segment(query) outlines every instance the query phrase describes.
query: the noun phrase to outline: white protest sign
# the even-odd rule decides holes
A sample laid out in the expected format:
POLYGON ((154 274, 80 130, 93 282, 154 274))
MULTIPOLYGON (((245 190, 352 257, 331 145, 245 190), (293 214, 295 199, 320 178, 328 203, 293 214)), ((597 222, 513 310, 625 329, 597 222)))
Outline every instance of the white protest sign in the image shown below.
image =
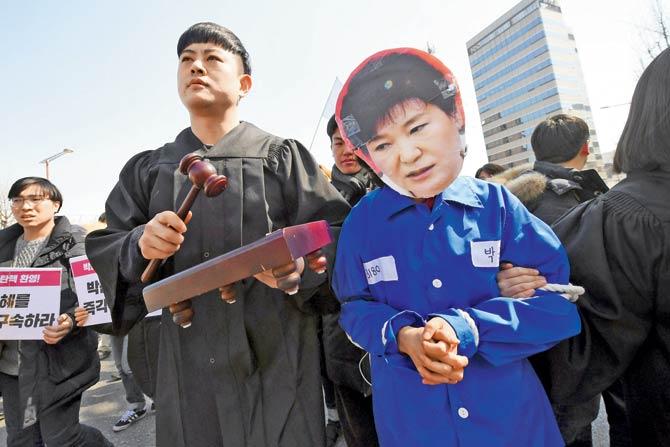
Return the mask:
POLYGON ((89 326, 111 322, 111 314, 106 304, 105 298, 97 274, 92 267, 86 255, 69 259, 71 266, 77 294, 79 306, 87 310, 89 315, 85 326, 89 326))
POLYGON ((0 340, 42 340, 44 327, 57 324, 60 309, 61 293, 61 268, 0 268, 0 340))

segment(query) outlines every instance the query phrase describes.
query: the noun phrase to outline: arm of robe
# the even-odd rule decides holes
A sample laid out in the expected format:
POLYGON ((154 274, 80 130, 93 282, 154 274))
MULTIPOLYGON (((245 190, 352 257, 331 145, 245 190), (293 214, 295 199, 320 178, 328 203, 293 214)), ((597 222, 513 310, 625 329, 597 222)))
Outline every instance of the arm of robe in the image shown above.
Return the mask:
POLYGON ((269 166, 282 188, 282 195, 287 213, 287 221, 290 226, 325 219, 330 225, 335 242, 324 248, 323 251, 328 260, 327 274, 317 274, 306 267, 303 273, 299 292, 292 296, 299 308, 307 313, 322 313, 332 311, 332 306, 319 304, 319 286, 330 280, 335 254, 337 239, 342 222, 351 208, 322 173, 317 163, 307 149, 295 140, 284 140, 283 144, 270 157, 269 166))
POLYGON ((587 293, 577 302, 581 314, 583 330, 579 335, 561 343, 546 353, 550 369, 550 385, 548 389, 550 396, 556 403, 567 404, 583 402, 593 398, 606 389, 626 371, 649 335, 655 318, 654 313, 657 300, 670 289, 670 267, 664 252, 667 248, 661 223, 644 208, 625 194, 614 191, 576 208, 557 222, 554 227, 567 249, 572 267, 572 281, 586 288, 587 293))
POLYGON ((142 272, 148 263, 142 256, 137 243, 143 231, 144 225, 150 220, 149 211, 150 194, 155 176, 155 166, 159 151, 148 151, 138 154, 129 160, 120 173, 119 180, 111 192, 106 202, 105 209, 107 221, 107 228, 91 232, 86 239, 86 253, 100 279, 112 316, 114 333, 124 334, 147 313, 142 299, 140 277, 142 272))

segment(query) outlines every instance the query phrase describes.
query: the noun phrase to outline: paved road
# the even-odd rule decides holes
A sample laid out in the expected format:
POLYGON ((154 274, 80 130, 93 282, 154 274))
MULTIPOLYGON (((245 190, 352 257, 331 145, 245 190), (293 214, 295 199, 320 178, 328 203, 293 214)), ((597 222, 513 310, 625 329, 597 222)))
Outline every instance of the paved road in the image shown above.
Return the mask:
MULTIPOLYGON (((97 428, 117 447, 147 447, 155 445, 155 418, 153 414, 149 414, 123 431, 116 433, 112 432, 112 427, 126 408, 125 395, 121 381, 109 382, 111 372, 115 370, 113 362, 105 359, 101 364, 101 380, 95 385, 85 392, 80 413, 80 418, 82 422, 97 428)), ((0 446, 6 447, 6 433, 4 429, 4 419, 0 423, 0 446)))
MULTIPOLYGON (((112 432, 112 427, 126 408, 125 396, 121 381, 109 383, 110 373, 115 370, 112 360, 103 360, 102 364, 101 380, 84 394, 82 408, 80 413, 82 422, 97 427, 117 447, 147 447, 155 445, 155 418, 153 414, 149 414, 141 420, 135 423, 125 430, 117 433, 112 432)), ((594 441, 594 447, 605 447, 609 445, 608 427, 604 409, 601 404, 601 412, 594 425, 593 431, 594 441)), ((0 420, 0 447, 6 447, 4 420, 0 420)), ((336 447, 347 447, 341 438, 336 447)))

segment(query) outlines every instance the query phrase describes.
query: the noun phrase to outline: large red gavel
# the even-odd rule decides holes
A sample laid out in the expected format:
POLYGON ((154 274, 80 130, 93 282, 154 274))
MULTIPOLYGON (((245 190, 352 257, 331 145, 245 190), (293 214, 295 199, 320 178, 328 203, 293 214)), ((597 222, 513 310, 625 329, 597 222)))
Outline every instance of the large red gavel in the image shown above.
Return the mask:
MULTIPOLYGON (((227 178, 223 175, 218 175, 214 166, 197 154, 191 153, 183 157, 179 165, 179 170, 183 175, 187 175, 192 184, 191 189, 176 213, 179 218, 183 220, 185 219, 200 191, 204 189, 206 197, 213 197, 217 196, 223 192, 227 185, 227 178)), ((147 283, 152 279, 163 260, 157 259, 152 259, 140 278, 143 283, 147 283)))

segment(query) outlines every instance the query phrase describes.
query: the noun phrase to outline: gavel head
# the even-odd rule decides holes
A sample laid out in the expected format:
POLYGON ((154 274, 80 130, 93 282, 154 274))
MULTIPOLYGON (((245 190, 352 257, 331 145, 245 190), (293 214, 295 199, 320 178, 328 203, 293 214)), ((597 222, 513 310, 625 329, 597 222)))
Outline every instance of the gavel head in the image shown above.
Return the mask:
POLYGON ((207 179, 204 186, 204 191, 207 197, 214 197, 220 194, 226 189, 228 181, 226 176, 222 175, 216 175, 208 178, 207 179))
POLYGON ((200 188, 203 188, 208 179, 217 176, 216 170, 210 162, 203 160, 201 156, 191 153, 184 156, 180 162, 179 169, 181 173, 188 176, 190 181, 196 186, 200 188))

